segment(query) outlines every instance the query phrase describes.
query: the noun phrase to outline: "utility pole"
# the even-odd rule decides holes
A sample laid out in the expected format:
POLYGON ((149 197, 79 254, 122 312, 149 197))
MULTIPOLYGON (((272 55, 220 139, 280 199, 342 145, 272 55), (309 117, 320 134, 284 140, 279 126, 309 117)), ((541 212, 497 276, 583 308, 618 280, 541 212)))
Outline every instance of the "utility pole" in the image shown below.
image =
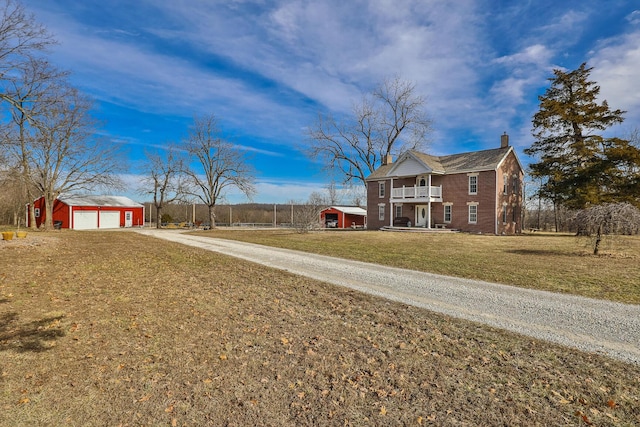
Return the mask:
POLYGON ((277 225, 277 206, 278 205, 274 204, 274 209, 273 224, 274 229, 277 225))

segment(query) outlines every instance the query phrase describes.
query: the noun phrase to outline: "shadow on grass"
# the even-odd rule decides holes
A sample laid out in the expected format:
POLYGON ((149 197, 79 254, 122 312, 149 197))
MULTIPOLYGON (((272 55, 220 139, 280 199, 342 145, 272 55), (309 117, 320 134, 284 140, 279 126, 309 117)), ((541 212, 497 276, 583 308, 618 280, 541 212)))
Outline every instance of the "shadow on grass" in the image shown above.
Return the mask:
POLYGON ((20 352, 41 352, 51 349, 49 343, 54 340, 65 335, 65 332, 56 326, 64 316, 60 316, 48 317, 38 320, 21 324, 16 313, 8 313, 0 316, 0 351, 14 350, 20 352))
POLYGON ((512 250, 506 250, 505 252, 514 254, 532 256, 578 256, 581 254, 575 253, 571 253, 564 251, 549 249, 514 249, 512 250))

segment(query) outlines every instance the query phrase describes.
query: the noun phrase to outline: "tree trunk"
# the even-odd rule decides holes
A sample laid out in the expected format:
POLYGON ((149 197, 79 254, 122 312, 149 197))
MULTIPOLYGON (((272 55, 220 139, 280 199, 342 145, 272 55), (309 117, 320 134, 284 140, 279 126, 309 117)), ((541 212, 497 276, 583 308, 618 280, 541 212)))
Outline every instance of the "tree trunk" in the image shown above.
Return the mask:
POLYGON ((215 219, 214 206, 216 205, 209 205, 208 207, 209 217, 210 227, 211 229, 215 228, 215 219))
POLYGON ((35 208, 33 200, 32 199, 29 203, 28 213, 29 217, 29 226, 32 230, 36 230, 37 228, 35 213, 35 208))
POLYGON ((595 243, 594 247, 594 251, 593 253, 594 255, 598 255, 599 251, 599 246, 601 242, 602 236, 602 225, 601 223, 598 227, 595 243))
POLYGON ((51 230, 53 227, 53 200, 51 200, 50 195, 45 193, 44 197, 45 207, 45 220, 42 224, 44 230, 51 230))
POLYGON ((541 230, 541 207, 542 205, 541 201, 542 199, 539 194, 538 197, 538 203, 537 222, 537 229, 540 230, 541 230))
POLYGON ((163 207, 161 206, 156 205, 156 228, 159 229, 161 228, 161 224, 162 222, 161 218, 162 212, 163 207))

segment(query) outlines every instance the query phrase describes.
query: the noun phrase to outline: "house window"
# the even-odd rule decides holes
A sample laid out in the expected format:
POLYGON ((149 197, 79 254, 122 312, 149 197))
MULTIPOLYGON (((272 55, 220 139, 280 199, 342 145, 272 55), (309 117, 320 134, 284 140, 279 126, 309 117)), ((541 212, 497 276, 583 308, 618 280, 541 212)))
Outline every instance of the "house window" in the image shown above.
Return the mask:
POLYGON ((449 223, 451 222, 452 214, 452 205, 444 205, 444 221, 445 223, 449 223))
POLYGON ((403 205, 399 204, 395 206, 395 218, 402 217, 402 206, 403 205))
POLYGON ((508 194, 508 180, 509 182, 508 175, 506 174, 504 175, 503 176, 503 194, 506 195, 508 194))
POLYGON ((516 205, 513 205, 512 208, 512 222, 516 223, 517 221, 517 212, 516 205))
POLYGON ((478 176, 476 175, 469 175, 469 195, 473 195, 477 194, 478 176))
POLYGON ((513 192, 514 194, 518 194, 519 182, 518 178, 515 174, 513 177, 512 183, 513 187, 513 192))
POLYGON ((36 218, 40 217, 40 208, 35 208, 34 210, 34 214, 36 218))
POLYGON ((506 224, 507 220, 507 204, 503 205, 502 214, 502 220, 503 224, 506 224))
POLYGON ((379 204, 378 207, 378 216, 380 221, 384 221, 385 217, 385 205, 383 204, 379 204))
POLYGON ((479 207, 475 204, 473 204, 468 206, 468 222, 471 224, 476 224, 477 222, 477 207, 479 207))
POLYGON ((385 197, 385 182, 381 181, 380 183, 379 181, 379 197, 381 198, 385 197))

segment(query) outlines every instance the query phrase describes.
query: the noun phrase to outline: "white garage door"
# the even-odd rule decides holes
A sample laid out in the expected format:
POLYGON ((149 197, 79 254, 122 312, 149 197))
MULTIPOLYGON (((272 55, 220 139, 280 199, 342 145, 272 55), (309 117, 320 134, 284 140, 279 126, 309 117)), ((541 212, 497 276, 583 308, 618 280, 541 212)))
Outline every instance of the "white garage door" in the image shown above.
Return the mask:
POLYGON ((96 229, 98 225, 98 211, 75 211, 73 214, 73 229, 77 230, 81 230, 96 229))
POLYGON ((103 229, 104 228, 120 228, 120 211, 100 211, 100 217, 99 228, 103 229))

